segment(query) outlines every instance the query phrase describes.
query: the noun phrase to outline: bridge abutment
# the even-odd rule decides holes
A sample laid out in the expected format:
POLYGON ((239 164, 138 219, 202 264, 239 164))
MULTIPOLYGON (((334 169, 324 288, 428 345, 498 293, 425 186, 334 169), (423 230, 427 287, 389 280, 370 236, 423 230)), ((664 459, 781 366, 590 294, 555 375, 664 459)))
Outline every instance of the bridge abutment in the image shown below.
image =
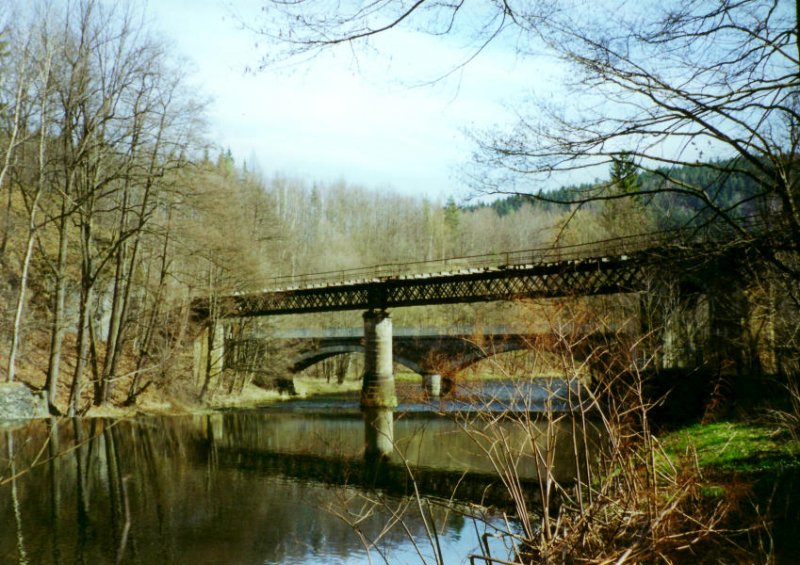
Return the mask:
POLYGON ((741 376, 754 376, 777 373, 779 365, 776 346, 775 320, 776 316, 776 306, 775 297, 768 283, 758 281, 760 285, 745 286, 741 284, 725 292, 717 292, 710 301, 711 338, 712 350, 716 355, 715 362, 721 372, 734 373, 741 376))
POLYGON ((748 271, 752 266, 725 256, 709 262, 704 269, 693 272, 684 278, 662 274, 662 279, 641 296, 642 335, 650 335, 650 351, 654 356, 659 369, 684 369, 706 367, 719 374, 744 376, 749 375, 775 374, 778 370, 774 321, 776 309, 775 297, 768 282, 748 271))
POLYGON ((361 407, 366 408, 394 408, 397 404, 393 371, 392 340, 392 322, 388 313, 384 310, 369 310, 363 314, 364 324, 364 339, 365 357, 364 372, 361 396, 361 407))

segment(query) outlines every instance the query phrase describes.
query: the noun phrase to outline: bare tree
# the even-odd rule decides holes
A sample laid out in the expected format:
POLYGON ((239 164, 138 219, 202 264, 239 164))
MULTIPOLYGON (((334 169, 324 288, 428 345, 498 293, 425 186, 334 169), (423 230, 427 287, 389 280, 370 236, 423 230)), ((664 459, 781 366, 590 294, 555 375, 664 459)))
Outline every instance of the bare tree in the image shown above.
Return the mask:
MULTIPOLYGON (((0 76, 0 105, 2 121, 2 148, 0 171, 0 190, 4 188, 6 178, 10 169, 17 149, 26 139, 26 115, 29 105, 28 88, 30 80, 31 54, 31 41, 22 41, 22 48, 16 57, 12 58, 6 51, 7 40, 2 40, 0 44, 0 59, 5 61, 12 70, 11 72, 5 71, 0 76)), ((14 30, 6 28, 0 31, 0 38, 10 37, 14 30)), ((20 41, 24 38, 13 36, 11 41, 20 41)), ((4 242, 8 235, 4 234, 4 242)), ((5 226, 6 233, 9 226, 5 226)))
POLYGON ((34 251, 35 238, 40 225, 38 218, 40 200, 46 192, 47 184, 46 157, 49 145, 48 130, 51 97, 50 86, 50 78, 53 56, 52 47, 48 40, 46 31, 49 25, 49 14, 37 14, 43 20, 40 33, 30 34, 24 44, 17 38, 24 46, 19 54, 16 78, 17 82, 16 95, 13 99, 15 108, 11 139, 7 152, 7 158, 0 176, 0 188, 2 188, 2 178, 11 162, 11 156, 20 130, 26 132, 32 129, 30 121, 38 124, 36 159, 36 177, 30 190, 20 190, 27 213, 27 232, 23 255, 7 365, 7 378, 10 383, 15 380, 16 360, 22 332, 22 327, 31 261, 34 251))
MULTIPOLYGON (((19 245, 21 280, 17 297, 8 367, 13 380, 15 359, 24 317, 25 293, 30 271, 35 249, 49 280, 43 285, 51 302, 51 335, 46 387, 51 408, 55 410, 64 337, 71 324, 69 302, 72 288, 77 291, 77 355, 73 370, 70 409, 74 414, 81 396, 84 372, 91 369, 95 403, 107 401, 132 324, 132 288, 143 283, 144 271, 139 261, 144 241, 166 250, 160 238, 147 238, 148 229, 160 221, 171 222, 163 193, 169 191, 179 171, 191 165, 202 129, 203 107, 189 96, 184 74, 174 65, 162 43, 146 29, 141 11, 131 5, 111 6, 95 0, 78 0, 57 6, 44 2, 18 9, 26 18, 15 18, 9 29, 8 67, 2 82, 2 163, 0 188, 6 189, 5 176, 13 172, 16 201, 9 194, 6 215, 25 219, 27 239, 19 245), (110 311, 105 328, 99 324, 107 302, 110 311)), ((9 239, 7 225, 2 245, 17 238, 9 239)))
POLYGON ((106 210, 127 212, 127 199, 133 166, 131 156, 138 155, 140 139, 137 120, 143 98, 148 92, 148 61, 152 63, 151 53, 154 48, 145 37, 141 37, 142 29, 133 12, 106 8, 98 3, 87 1, 67 16, 73 35, 66 38, 67 46, 77 41, 72 78, 76 80, 79 90, 75 105, 65 111, 72 114, 77 125, 76 137, 79 141, 76 156, 75 210, 78 226, 81 259, 79 313, 77 343, 78 352, 70 396, 70 412, 74 413, 80 398, 83 372, 90 360, 95 384, 95 402, 104 400, 106 379, 99 372, 94 311, 98 297, 98 282, 131 234, 129 230, 109 229, 106 210))
POLYGON ((185 76, 176 69, 171 68, 162 61, 164 53, 158 44, 147 44, 136 54, 138 86, 132 89, 135 96, 130 112, 125 165, 127 171, 118 196, 116 235, 120 240, 119 248, 115 250, 111 305, 106 339, 107 347, 96 402, 107 402, 110 396, 110 384, 116 373, 125 339, 131 305, 131 292, 135 285, 147 228, 156 220, 170 221, 168 209, 164 219, 155 213, 169 200, 170 180, 178 171, 189 168, 192 163, 184 156, 190 153, 194 140, 192 115, 202 111, 202 107, 184 96, 185 76))

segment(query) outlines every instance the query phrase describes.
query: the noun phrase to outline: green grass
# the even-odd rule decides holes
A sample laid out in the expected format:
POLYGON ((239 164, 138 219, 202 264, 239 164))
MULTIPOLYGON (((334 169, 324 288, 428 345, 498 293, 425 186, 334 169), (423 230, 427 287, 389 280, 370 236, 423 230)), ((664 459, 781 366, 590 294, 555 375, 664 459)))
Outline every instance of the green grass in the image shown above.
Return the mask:
POLYGON ((422 378, 419 374, 411 372, 398 372, 400 371, 394 373, 394 380, 397 382, 409 382, 420 383, 422 382, 422 378))
POLYGON ((774 470, 789 466, 800 466, 800 442, 792 440, 788 433, 780 428, 759 424, 727 421, 708 424, 696 424, 670 433, 661 439, 669 458, 675 460, 692 455, 692 448, 696 454, 700 468, 719 471, 749 473, 774 470))

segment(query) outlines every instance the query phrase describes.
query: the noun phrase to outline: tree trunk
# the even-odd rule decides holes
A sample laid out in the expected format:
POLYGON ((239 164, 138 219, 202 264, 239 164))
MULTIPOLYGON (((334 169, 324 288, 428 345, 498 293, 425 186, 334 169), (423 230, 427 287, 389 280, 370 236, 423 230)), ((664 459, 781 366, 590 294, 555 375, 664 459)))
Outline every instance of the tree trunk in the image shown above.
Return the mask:
POLYGON ((85 208, 80 215, 81 227, 81 251, 82 255, 80 304, 77 342, 76 346, 77 358, 70 395, 69 416, 76 416, 81 394, 83 374, 88 363, 91 318, 94 293, 94 283, 91 251, 93 244, 93 235, 92 212, 95 204, 90 197, 85 204, 85 208))
POLYGON ((64 324, 64 315, 66 291, 66 270, 68 254, 68 236, 66 210, 66 199, 62 201, 59 228, 59 249, 55 277, 56 288, 53 303, 53 316, 46 386, 50 413, 58 413, 56 406, 58 381, 60 370, 61 350, 65 331, 64 324))
POLYGON ((68 414, 71 418, 77 415, 82 389, 82 379, 85 368, 88 363, 89 335, 89 330, 88 326, 89 322, 91 304, 91 300, 93 293, 91 287, 83 289, 81 293, 81 303, 79 313, 77 344, 77 357, 70 394, 68 414))
MULTIPOLYGON (((170 262, 168 256, 172 224, 172 206, 168 206, 164 238, 161 250, 159 273, 159 285, 153 299, 150 316, 138 349, 138 355, 136 367, 129 391, 126 404, 132 404, 137 396, 141 379, 141 375, 145 362, 149 357, 156 325, 161 319, 160 314, 165 292, 170 262)), ((135 264, 131 260, 131 270, 135 264)))
MULTIPOLYGON (((39 138, 38 157, 38 177, 35 192, 28 208, 28 234, 20 279, 7 368, 7 374, 8 382, 13 382, 15 378, 15 364, 21 333, 21 327, 25 304, 25 298, 32 255, 37 227, 36 218, 39 202, 45 186, 45 152, 47 137, 46 128, 42 127, 39 138)), ((47 102, 47 84, 45 84, 45 96, 41 101, 41 120, 43 124, 48 123, 47 102)), ((18 112, 21 101, 21 93, 18 91, 17 108, 12 136, 12 145, 16 138, 19 122, 18 112)), ((0 176, 0 189, 2 186, 2 179, 8 169, 11 146, 10 146, 6 161, 0 176)), ((49 60, 44 70, 49 76, 49 60)), ((20 84, 25 83, 20 77, 20 84)))
MULTIPOLYGON (((116 371, 117 348, 121 341, 120 337, 122 325, 123 306, 122 301, 125 291, 126 280, 123 273, 124 268, 126 244, 122 243, 116 256, 111 311, 106 342, 106 352, 102 372, 100 376, 99 390, 95 396, 95 404, 99 405, 108 401, 111 391, 111 385, 110 381, 116 371)), ((118 237, 122 237, 127 227, 127 212, 129 188, 126 184, 122 197, 120 217, 118 227, 118 237)))
POLYGON ((40 193, 38 191, 32 205, 28 230, 28 236, 20 280, 12 332, 12 336, 7 368, 7 374, 8 382, 13 382, 15 379, 15 365, 17 352, 21 334, 21 327, 30 263, 33 251, 36 228, 35 217, 40 193))

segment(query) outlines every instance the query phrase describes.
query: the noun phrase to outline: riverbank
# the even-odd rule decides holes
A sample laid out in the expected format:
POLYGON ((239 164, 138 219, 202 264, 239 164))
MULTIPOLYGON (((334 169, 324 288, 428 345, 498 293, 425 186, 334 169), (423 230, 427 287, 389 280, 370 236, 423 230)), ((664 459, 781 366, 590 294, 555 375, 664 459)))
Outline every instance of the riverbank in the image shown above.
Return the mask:
POLYGON ((155 396, 143 396, 135 406, 102 405, 90 407, 85 416, 90 418, 95 417, 133 417, 139 415, 156 415, 160 416, 202 414, 233 410, 246 410, 293 400, 307 398, 315 396, 348 393, 355 393, 361 389, 361 380, 347 380, 341 384, 308 377, 296 377, 294 381, 295 395, 275 389, 267 390, 251 383, 245 384, 243 388, 232 393, 224 391, 212 391, 207 400, 201 403, 188 400, 174 399, 164 400, 155 396))
POLYGON ((727 508, 729 518, 718 527, 728 530, 726 538, 730 543, 749 548, 756 554, 764 556, 769 562, 792 563, 800 553, 800 488, 800 442, 793 438, 785 428, 773 423, 742 418, 711 423, 695 423, 668 432, 661 437, 660 442, 664 453, 672 465, 698 469, 700 476, 700 493, 708 505, 727 508))
POLYGON ((661 440, 666 453, 674 460, 686 457, 695 457, 700 468, 711 473, 732 473, 747 474, 776 471, 786 467, 800 466, 800 443, 790 437, 788 431, 773 424, 731 420, 703 424, 697 423, 668 432, 661 440))
MULTIPOLYGON (((293 378, 295 395, 275 389, 267 390, 251 383, 245 384, 243 388, 232 393, 221 390, 212 390, 205 401, 201 403, 188 399, 171 398, 167 401, 155 394, 142 396, 135 406, 104 405, 90 407, 84 416, 89 417, 132 417, 138 415, 182 415, 212 413, 217 411, 246 410, 284 402, 321 396, 357 395, 362 385, 362 378, 347 378, 341 384, 335 380, 328 380, 301 375, 293 378)), ((397 373, 395 377, 398 398, 404 401, 421 401, 424 396, 421 376, 415 373, 397 373)))

